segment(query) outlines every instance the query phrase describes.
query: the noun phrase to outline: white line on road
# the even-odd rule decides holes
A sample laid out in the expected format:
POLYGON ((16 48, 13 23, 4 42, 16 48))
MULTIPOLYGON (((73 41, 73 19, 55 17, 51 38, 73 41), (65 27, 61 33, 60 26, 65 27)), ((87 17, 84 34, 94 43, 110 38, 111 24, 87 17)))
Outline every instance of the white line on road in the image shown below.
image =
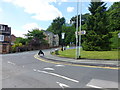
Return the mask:
POLYGON ((38 71, 35 69, 33 69, 33 71, 38 71))
POLYGON ((69 88, 67 87, 71 87, 67 85, 59 82, 55 82, 58 84, 60 84, 58 85, 64 89, 65 87, 69 88))
POLYGON ((64 67, 64 65, 54 65, 57 67, 64 67))
POLYGON ((14 65, 16 64, 9 61, 7 62, 10 64, 14 65))
POLYGON ((52 68, 44 68, 44 70, 55 70, 52 68))
POLYGON ((88 87, 97 88, 102 88, 102 87, 91 85, 87 85, 88 87))
POLYGON ((59 77, 73 82, 79 83, 79 81, 69 78, 65 76, 60 75, 55 73, 52 73, 44 71, 37 70, 38 72, 47 74, 59 77))

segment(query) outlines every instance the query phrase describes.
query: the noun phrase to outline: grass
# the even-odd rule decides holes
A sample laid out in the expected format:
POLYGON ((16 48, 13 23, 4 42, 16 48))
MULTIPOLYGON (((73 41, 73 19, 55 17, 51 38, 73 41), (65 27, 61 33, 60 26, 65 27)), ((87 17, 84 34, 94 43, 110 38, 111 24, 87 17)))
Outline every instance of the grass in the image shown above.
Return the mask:
MULTIPOLYGON (((117 60, 118 58, 118 51, 117 50, 109 51, 85 51, 81 50, 81 58, 94 59, 108 59, 117 60)), ((59 55, 58 56, 64 57, 75 58, 76 52, 76 50, 74 49, 67 49, 69 50, 59 51, 59 55)))

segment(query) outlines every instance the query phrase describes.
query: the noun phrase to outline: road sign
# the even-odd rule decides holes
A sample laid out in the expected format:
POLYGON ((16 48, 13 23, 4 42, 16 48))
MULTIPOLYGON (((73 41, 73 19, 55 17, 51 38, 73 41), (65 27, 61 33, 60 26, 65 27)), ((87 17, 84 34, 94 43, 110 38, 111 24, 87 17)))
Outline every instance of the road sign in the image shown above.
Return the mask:
POLYGON ((86 32, 84 29, 83 31, 79 31, 78 33, 79 35, 83 35, 87 33, 86 32))
POLYGON ((62 33, 62 39, 64 39, 65 33, 62 33))

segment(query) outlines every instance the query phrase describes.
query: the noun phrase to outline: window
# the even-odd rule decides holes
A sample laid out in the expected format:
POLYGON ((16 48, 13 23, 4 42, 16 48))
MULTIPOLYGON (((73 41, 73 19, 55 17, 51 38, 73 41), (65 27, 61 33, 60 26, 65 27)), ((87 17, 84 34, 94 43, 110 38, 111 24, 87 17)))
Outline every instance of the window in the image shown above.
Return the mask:
POLYGON ((5 30, 5 26, 2 26, 1 24, 0 29, 1 30, 5 30))
POLYGON ((0 41, 4 41, 4 35, 0 35, 0 41))

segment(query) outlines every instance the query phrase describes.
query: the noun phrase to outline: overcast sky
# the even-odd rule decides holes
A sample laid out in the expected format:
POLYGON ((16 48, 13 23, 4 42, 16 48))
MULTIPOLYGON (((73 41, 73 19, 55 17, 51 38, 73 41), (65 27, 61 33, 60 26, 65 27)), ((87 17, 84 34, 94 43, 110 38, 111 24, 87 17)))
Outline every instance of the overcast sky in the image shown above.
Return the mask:
MULTIPOLYGON (((54 19, 59 16, 61 17, 65 17, 67 22, 69 22, 70 18, 76 15, 77 14, 76 10, 77 12, 76 6, 77 8, 77 3, 76 3, 78 0, 0 0, 0 24, 5 24, 10 26, 8 27, 11 27, 12 34, 16 35, 17 36, 22 36, 23 38, 23 34, 25 34, 30 30, 34 28, 37 28, 46 30, 51 23, 53 19, 54 19)), ((83 0, 82 3, 82 13, 84 14, 89 12, 88 9, 89 3, 90 5, 90 0, 83 0)), ((120 0, 102 0, 107 2, 107 7, 110 7, 113 3, 113 1, 120 1, 120 0)), ((80 1, 82 0, 79 0, 80 1)))

